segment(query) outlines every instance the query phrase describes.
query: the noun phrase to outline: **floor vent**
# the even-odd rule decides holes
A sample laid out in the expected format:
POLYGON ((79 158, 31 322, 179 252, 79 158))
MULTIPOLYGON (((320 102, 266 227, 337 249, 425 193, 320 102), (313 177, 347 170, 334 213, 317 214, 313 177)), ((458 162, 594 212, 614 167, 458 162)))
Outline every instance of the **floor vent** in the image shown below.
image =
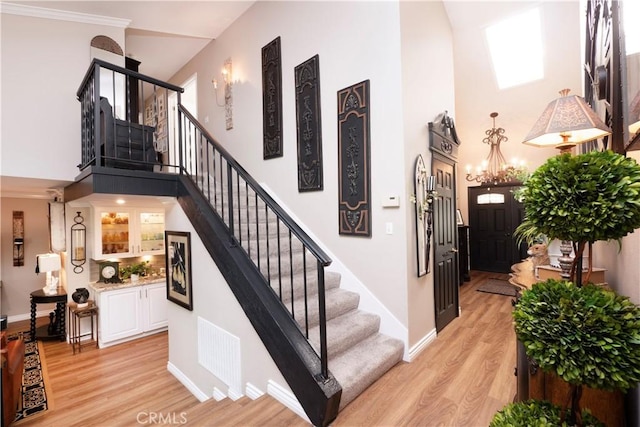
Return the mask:
POLYGON ((240 339, 210 322, 198 316, 198 322, 197 326, 198 334, 198 363, 229 386, 230 392, 242 395, 241 376, 241 368, 240 339))

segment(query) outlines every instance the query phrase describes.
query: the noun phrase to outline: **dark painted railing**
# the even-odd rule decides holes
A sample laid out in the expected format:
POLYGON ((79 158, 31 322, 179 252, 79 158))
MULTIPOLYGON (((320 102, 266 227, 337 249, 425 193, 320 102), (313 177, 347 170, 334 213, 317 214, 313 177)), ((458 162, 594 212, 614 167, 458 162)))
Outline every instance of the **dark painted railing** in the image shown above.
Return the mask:
POLYGON ((95 59, 89 68, 77 93, 81 108, 81 171, 91 165, 169 173, 179 173, 189 176, 207 199, 214 211, 226 225, 232 238, 232 244, 242 249, 265 279, 265 284, 273 290, 314 348, 320 360, 320 381, 329 378, 328 370, 325 301, 325 269, 332 261, 321 249, 256 181, 208 133, 204 128, 180 103, 181 88, 124 68, 95 59), (169 101, 173 97, 176 109, 170 112, 169 101))
POLYGON ((77 166, 82 170, 91 165, 143 170, 177 170, 175 157, 169 147, 169 116, 168 102, 172 95, 176 94, 176 103, 180 103, 180 95, 184 89, 98 59, 93 59, 76 94, 81 104, 81 163, 77 166))
POLYGON ((181 142, 180 155, 181 172, 189 175, 205 196, 215 211, 226 224, 232 236, 233 242, 250 257, 268 284, 300 326, 308 340, 317 344, 316 351, 321 361, 321 376, 326 379, 328 375, 325 299, 325 268, 332 262, 328 256, 254 179, 234 159, 225 149, 221 147, 182 105, 178 105, 178 130, 181 142), (295 305, 295 301, 301 301, 302 308, 295 305))

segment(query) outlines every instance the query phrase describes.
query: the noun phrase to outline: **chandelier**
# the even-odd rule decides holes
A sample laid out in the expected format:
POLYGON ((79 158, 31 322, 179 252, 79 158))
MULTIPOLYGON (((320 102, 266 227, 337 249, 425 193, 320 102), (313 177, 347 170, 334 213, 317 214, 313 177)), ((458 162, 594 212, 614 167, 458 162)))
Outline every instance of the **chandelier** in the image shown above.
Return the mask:
POLYGON ((469 181, 475 181, 481 184, 488 185, 493 185, 518 181, 518 178, 526 169, 523 161, 518 162, 515 158, 509 165, 506 161, 500 150, 500 144, 509 140, 504 134, 505 130, 502 128, 496 128, 495 123, 495 119, 499 114, 493 111, 490 115, 493 121, 493 128, 485 131, 486 136, 482 142, 490 146, 489 156, 476 168, 475 175, 471 173, 471 165, 467 165, 466 170, 466 179, 469 181))

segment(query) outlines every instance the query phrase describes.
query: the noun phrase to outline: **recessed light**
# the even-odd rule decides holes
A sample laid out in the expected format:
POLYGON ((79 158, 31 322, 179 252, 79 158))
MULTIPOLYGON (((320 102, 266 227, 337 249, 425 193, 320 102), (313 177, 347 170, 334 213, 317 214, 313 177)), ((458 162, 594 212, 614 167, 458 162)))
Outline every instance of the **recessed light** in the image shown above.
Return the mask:
POLYGON ((118 199, 117 198, 116 203, 121 205, 126 203, 124 199, 118 199))

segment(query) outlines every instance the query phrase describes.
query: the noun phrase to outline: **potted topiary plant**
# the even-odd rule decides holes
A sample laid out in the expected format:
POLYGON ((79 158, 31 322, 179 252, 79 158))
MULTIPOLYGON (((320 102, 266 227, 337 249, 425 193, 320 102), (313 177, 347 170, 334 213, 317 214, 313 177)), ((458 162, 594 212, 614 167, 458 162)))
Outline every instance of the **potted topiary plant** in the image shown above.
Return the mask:
POLYGON ((526 353, 544 372, 553 372, 570 385, 570 398, 565 420, 572 424, 583 425, 580 415, 580 402, 583 386, 601 390, 626 390, 635 386, 640 380, 640 309, 628 299, 606 288, 592 284, 578 287, 569 282, 550 279, 536 284, 529 290, 525 291, 515 304, 513 315, 517 337, 524 346, 526 353))
MULTIPOLYGON (((562 420, 562 408, 547 401, 531 400, 509 404, 495 414, 488 427, 504 427, 525 426, 548 427, 565 427, 569 425, 567 422, 562 420)), ((583 425, 593 427, 604 427, 604 424, 591 415, 588 411, 583 411, 582 415, 583 425)))
POLYGON ((529 236, 543 234, 550 240, 555 239, 572 242, 575 256, 571 270, 571 280, 581 285, 581 280, 575 280, 576 274, 580 275, 582 270, 576 266, 581 262, 585 246, 599 240, 618 240, 640 227, 640 167, 634 159, 609 151, 593 151, 578 155, 562 154, 550 158, 526 179, 518 195, 524 203, 525 219, 517 231, 519 235, 529 236))

